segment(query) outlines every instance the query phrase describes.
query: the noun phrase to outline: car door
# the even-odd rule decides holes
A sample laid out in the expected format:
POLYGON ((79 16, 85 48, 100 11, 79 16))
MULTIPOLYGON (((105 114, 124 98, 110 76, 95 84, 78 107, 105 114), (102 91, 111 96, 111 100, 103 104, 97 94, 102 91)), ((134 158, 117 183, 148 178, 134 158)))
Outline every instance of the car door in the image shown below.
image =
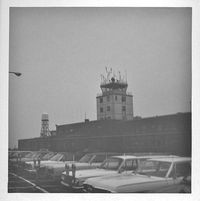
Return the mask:
POLYGON ((176 163, 174 164, 172 169, 167 179, 167 183, 168 185, 164 188, 158 189, 160 190, 156 192, 171 193, 177 193, 181 191, 181 185, 180 183, 182 182, 183 178, 189 175, 191 175, 191 166, 190 162, 179 162, 181 163, 176 163))
POLYGON ((177 163, 175 166, 175 176, 174 183, 176 184, 180 184, 180 183, 184 177, 191 176, 191 163, 189 162, 180 162, 182 163, 177 163))

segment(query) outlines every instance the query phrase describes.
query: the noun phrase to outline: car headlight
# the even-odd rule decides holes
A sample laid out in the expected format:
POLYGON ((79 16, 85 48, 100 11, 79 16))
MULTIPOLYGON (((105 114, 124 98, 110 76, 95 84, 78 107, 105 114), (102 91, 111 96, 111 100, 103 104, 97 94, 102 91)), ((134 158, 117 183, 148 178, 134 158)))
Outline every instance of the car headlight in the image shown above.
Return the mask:
POLYGON ((85 184, 84 183, 84 188, 85 192, 93 192, 93 187, 91 185, 85 184))
POLYGON ((85 181, 75 178, 74 181, 74 185, 79 187, 82 186, 83 186, 83 182, 85 181))

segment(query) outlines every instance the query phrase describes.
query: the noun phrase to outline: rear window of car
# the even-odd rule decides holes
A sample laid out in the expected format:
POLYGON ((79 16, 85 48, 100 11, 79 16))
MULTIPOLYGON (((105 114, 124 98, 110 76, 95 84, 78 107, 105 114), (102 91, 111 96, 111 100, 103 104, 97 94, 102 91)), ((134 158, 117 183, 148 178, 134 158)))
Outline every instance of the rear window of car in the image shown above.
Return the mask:
POLYGON ((63 155, 64 154, 57 153, 56 155, 51 158, 50 157, 50 161, 60 161, 62 159, 63 155))
POLYGON ((100 155, 96 155, 94 159, 93 158, 92 162, 97 162, 95 163, 102 162, 106 159, 106 155, 102 155, 104 154, 100 155))
POLYGON ((95 155, 87 154, 83 156, 79 161, 80 162, 89 163, 90 161, 94 156, 95 155))
POLYGON ((45 154, 42 158, 43 160, 47 160, 54 156, 56 154, 52 153, 49 153, 45 154))
POLYGON ((112 170, 118 170, 118 169, 122 163, 123 161, 122 159, 118 158, 109 158, 107 159, 102 163, 100 167, 101 169, 112 170))

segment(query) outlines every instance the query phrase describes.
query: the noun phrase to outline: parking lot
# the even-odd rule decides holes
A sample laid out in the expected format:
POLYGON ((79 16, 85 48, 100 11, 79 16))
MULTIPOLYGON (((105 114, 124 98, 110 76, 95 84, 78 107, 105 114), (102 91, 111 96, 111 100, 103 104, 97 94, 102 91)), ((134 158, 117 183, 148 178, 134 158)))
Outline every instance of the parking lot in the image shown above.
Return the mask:
POLYGON ((135 153, 121 154, 100 152, 98 153, 88 153, 84 155, 78 160, 68 160, 76 157, 72 154, 66 153, 43 152, 39 151, 37 152, 19 152, 10 154, 9 159, 8 188, 8 193, 81 193, 85 192, 94 193, 132 193, 136 192, 143 193, 165 193, 191 193, 191 158, 165 154, 155 153, 135 153))
POLYGON ((69 189, 65 188, 59 183, 46 180, 36 180, 33 178, 32 178, 21 171, 20 172, 12 173, 14 172, 9 172, 8 179, 9 177, 8 186, 8 192, 11 193, 70 193, 71 191, 69 189))
POLYGON ((9 164, 8 186, 8 193, 71 193, 72 191, 61 185, 60 182, 56 181, 56 182, 51 180, 45 179, 38 179, 34 176, 36 175, 32 175, 28 172, 20 167, 14 166, 12 165, 14 164, 9 164))

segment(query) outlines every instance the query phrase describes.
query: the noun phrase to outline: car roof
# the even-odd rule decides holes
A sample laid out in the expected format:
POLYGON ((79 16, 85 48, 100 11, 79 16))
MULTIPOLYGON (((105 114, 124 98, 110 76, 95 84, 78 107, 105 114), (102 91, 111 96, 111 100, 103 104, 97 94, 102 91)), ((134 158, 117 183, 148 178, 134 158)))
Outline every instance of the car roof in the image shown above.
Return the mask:
POLYGON ((163 157, 165 158, 160 158, 148 159, 151 161, 155 161, 170 162, 187 162, 191 161, 191 157, 163 157))
POLYGON ((107 156, 112 155, 117 155, 120 153, 116 153, 112 152, 114 153, 110 152, 96 152, 92 153, 85 153, 85 155, 109 155, 107 156))
MULTIPOLYGON (((167 156, 163 155, 140 155, 142 156, 136 155, 119 155, 118 156, 114 156, 110 157, 113 158, 128 159, 147 159, 158 158, 162 158, 167 156)), ((175 157, 177 156, 172 156, 175 157)))

